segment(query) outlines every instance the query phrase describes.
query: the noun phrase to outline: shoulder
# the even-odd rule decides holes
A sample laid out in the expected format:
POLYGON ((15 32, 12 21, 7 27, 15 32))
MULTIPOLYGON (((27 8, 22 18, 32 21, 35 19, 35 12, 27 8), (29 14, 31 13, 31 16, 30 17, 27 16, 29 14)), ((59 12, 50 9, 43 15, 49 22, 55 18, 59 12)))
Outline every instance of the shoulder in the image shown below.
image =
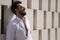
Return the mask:
POLYGON ((17 19, 15 17, 15 19, 10 21, 7 25, 7 28, 15 28, 17 23, 17 19))

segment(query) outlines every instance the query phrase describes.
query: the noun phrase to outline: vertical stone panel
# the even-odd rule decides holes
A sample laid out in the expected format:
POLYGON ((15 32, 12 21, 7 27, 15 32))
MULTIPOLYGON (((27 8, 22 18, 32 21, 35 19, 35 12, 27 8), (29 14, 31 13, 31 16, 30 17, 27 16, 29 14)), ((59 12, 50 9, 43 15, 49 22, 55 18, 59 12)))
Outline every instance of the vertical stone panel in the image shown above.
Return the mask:
POLYGON ((43 29, 44 25, 44 15, 43 11, 39 11, 38 9, 37 14, 37 28, 38 30, 43 29))
POLYGON ((44 10, 48 11, 48 0, 42 0, 42 10, 44 10))

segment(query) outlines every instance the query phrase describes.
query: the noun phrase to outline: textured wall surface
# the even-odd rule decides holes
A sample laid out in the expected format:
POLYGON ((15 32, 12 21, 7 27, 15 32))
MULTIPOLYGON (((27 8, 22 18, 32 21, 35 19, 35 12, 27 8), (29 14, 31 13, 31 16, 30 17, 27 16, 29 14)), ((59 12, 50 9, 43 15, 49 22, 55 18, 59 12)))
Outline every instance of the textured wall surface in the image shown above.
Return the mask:
MULTIPOLYGON (((19 0, 22 1, 22 5, 26 8, 27 15, 26 16, 29 19, 30 25, 31 26, 32 36, 33 37, 33 40, 60 40, 60 0, 19 0)), ((0 40, 5 40, 5 38, 6 36, 5 36, 5 33, 6 33, 6 26, 9 22, 11 19, 14 19, 15 16, 14 16, 14 14, 11 12, 11 10, 10 10, 10 6, 12 4, 12 2, 17 1, 17 0, 0 0, 0 40), (2 23, 4 21, 4 23, 2 23), (2 21, 2 20, 4 20, 2 21), (2 30, 4 30, 2 31, 2 30), (3 26, 2 25, 3 25, 3 26), (3 29, 4 28, 4 29, 3 29), (3 32, 3 33, 2 33, 3 32)))

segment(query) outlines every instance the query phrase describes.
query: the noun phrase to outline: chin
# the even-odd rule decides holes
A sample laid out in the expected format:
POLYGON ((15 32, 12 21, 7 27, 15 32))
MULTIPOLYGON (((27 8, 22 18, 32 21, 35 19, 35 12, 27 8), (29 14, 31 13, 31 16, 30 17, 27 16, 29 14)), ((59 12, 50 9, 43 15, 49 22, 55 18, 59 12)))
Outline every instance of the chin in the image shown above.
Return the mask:
POLYGON ((26 14, 27 13, 22 13, 22 16, 25 16, 26 14))

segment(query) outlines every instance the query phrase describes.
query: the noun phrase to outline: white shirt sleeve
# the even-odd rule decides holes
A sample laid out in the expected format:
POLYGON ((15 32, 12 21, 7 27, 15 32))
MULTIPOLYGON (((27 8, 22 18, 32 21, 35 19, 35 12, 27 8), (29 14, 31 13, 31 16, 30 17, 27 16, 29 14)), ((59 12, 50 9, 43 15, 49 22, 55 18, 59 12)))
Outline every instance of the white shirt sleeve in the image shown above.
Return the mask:
POLYGON ((15 24, 14 26, 11 22, 9 25, 8 23, 6 34, 6 40, 16 40, 14 39, 15 37, 15 24))

